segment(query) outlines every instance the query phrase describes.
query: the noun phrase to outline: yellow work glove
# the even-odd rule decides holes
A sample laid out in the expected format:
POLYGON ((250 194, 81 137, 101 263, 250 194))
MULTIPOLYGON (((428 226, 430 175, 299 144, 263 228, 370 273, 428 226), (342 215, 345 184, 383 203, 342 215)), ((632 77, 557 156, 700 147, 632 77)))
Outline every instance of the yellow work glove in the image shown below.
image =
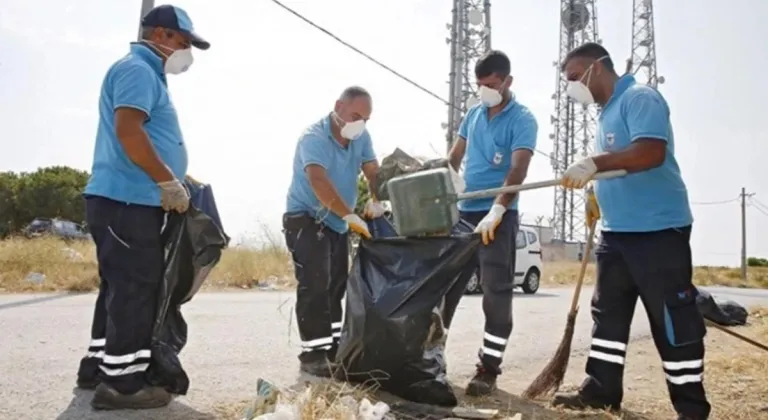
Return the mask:
POLYGON ((595 196, 593 187, 589 187, 587 190, 585 199, 586 209, 586 219, 588 226, 594 226, 601 216, 600 209, 595 196))
POLYGON ((350 230, 359 234, 367 239, 371 239, 371 235, 368 229, 367 225, 364 220, 354 213, 351 213, 343 217, 343 220, 348 223, 350 230))
POLYGON ((487 245, 494 240, 495 230, 501 222, 503 216, 506 211, 505 207, 499 204, 494 204, 485 217, 479 222, 474 231, 476 233, 481 233, 483 243, 487 245))

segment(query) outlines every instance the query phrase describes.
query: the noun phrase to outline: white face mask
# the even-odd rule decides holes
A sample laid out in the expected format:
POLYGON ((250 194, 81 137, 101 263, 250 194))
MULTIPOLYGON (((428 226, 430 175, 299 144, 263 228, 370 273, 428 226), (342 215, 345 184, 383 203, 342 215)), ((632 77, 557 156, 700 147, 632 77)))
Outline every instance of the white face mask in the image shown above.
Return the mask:
POLYGON ((176 50, 167 58, 164 68, 166 73, 177 75, 186 72, 193 63, 194 59, 192 53, 191 48, 186 48, 188 49, 176 50))
POLYGON ((605 56, 598 59, 590 65, 580 80, 572 81, 568 81, 568 86, 566 91, 567 95, 575 101, 587 106, 593 104, 595 101, 593 95, 588 87, 590 82, 593 69, 595 64, 608 57, 605 56), (586 77, 586 83, 583 81, 586 77))
POLYGON ((341 136, 348 140, 354 140, 360 136, 363 132, 365 130, 366 124, 364 120, 359 120, 351 122, 344 122, 334 111, 334 115, 337 122, 341 127, 340 134, 341 132, 341 136))
POLYGON ((177 75, 186 72, 193 63, 194 62, 194 58, 192 54, 191 48, 189 48, 178 50, 172 50, 170 55, 162 51, 167 50, 171 50, 170 48, 156 44, 152 44, 160 50, 161 54, 166 55, 166 60, 164 66, 164 70, 166 74, 172 74, 177 75))
POLYGON ((590 105, 594 103, 594 98, 591 92, 585 83, 579 80, 580 81, 569 81, 566 93, 570 97, 575 101, 580 103, 584 105, 590 105))
POLYGON ((496 106, 501 103, 503 99, 503 95, 499 91, 489 88, 486 86, 481 86, 478 93, 481 101, 484 105, 488 107, 492 107, 496 106))

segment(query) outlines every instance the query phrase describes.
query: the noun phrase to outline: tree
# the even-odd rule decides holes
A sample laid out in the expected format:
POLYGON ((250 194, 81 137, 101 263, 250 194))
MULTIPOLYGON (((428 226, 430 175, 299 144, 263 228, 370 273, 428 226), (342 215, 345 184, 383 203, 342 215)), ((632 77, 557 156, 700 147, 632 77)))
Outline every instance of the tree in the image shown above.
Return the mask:
POLYGON ((15 225, 18 219, 16 209, 15 197, 19 179, 18 175, 12 172, 2 172, 0 175, 0 238, 4 237, 18 229, 15 225))
POLYGON ((0 237, 18 232, 36 217, 55 218, 67 219, 81 224, 84 220, 85 206, 82 194, 89 177, 87 172, 64 166, 53 166, 39 169, 35 172, 18 174, 11 172, 0 173, 0 237))
POLYGON ((361 173, 358 177, 357 185, 358 191, 358 195, 356 205, 354 211, 359 214, 362 214, 366 203, 370 197, 370 194, 367 181, 364 175, 361 173))

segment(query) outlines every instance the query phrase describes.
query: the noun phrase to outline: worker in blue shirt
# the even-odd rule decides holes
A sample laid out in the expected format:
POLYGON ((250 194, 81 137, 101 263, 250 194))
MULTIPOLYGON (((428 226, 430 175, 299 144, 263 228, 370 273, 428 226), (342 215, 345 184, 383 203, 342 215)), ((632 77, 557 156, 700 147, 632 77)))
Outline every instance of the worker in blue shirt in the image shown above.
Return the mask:
MULTIPOLYGON (((286 211, 283 217, 283 229, 287 246, 292 254, 298 286, 296 293, 296 314, 302 349, 299 358, 301 371, 315 376, 328 377, 332 375, 332 368, 341 335, 342 321, 342 299, 345 293, 349 261, 349 229, 366 238, 371 236, 365 222, 354 211, 357 200, 357 183, 361 169, 368 182, 369 191, 376 191, 376 175, 379 166, 366 124, 372 113, 371 94, 361 87, 353 86, 344 90, 335 104, 334 110, 304 130, 297 143, 293 163, 293 174, 286 201, 286 211)), ((363 215, 373 218, 383 216, 385 209, 378 201, 368 200, 363 215)))
MULTIPOLYGON (((536 120, 527 107, 517 102, 510 88, 512 81, 510 61, 502 51, 490 51, 478 60, 474 69, 481 102, 468 110, 459 128, 459 136, 449 152, 449 160, 453 170, 458 171, 463 161, 464 170, 463 174, 467 192, 520 184, 525 180, 532 155, 535 148, 538 128, 536 120)), ((475 396, 487 395, 495 390, 503 355, 512 329, 512 303, 516 249, 515 244, 519 223, 517 194, 502 194, 494 198, 466 200, 459 203, 461 218, 476 226, 476 232, 481 233, 484 245, 478 250, 479 276, 482 285, 485 320, 483 344, 480 350, 476 373, 466 389, 467 394, 475 396)))
POLYGON ((95 307, 89 348, 79 367, 77 385, 81 388, 96 389, 91 405, 97 409, 144 409, 167 405, 173 397, 162 388, 150 385, 144 377, 153 355, 150 347, 158 290, 164 271, 164 245, 160 235, 168 212, 185 212, 189 205, 189 195, 182 183, 187 171, 187 153, 177 114, 169 93, 166 77, 186 72, 193 63, 191 47, 206 50, 210 44, 197 35, 186 12, 174 6, 164 5, 152 9, 142 20, 142 41, 131 44, 129 53, 110 66, 103 81, 99 102, 99 118, 91 176, 85 189, 87 222, 96 246, 100 278, 100 288, 95 307))
POLYGON ((692 283, 691 228, 693 220, 687 193, 674 152, 674 140, 668 103, 656 89, 637 83, 631 74, 618 76, 608 52, 599 44, 587 43, 571 51, 561 66, 568 83, 568 96, 587 107, 594 103, 600 106, 595 155, 578 161, 569 166, 563 176, 563 186, 582 189, 597 172, 624 169, 630 174, 621 178, 595 181, 595 194, 602 218, 602 235, 596 250, 597 264, 597 280, 592 303, 593 328, 591 348, 586 366, 587 377, 578 393, 556 396, 554 404, 576 409, 609 407, 618 411, 623 397, 623 372, 632 319, 638 297, 642 300, 649 319, 654 340, 662 361, 671 400, 680 420, 706 420, 711 410, 703 388, 705 324, 696 304, 696 289, 692 283))

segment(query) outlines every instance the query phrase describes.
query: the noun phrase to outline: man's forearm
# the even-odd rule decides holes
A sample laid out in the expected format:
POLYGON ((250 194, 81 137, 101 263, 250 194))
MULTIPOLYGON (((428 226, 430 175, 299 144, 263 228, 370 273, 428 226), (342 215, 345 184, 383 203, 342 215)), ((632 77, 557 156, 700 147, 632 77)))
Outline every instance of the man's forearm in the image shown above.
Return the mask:
POLYGON ((371 198, 373 199, 377 199, 377 192, 378 192, 376 179, 375 177, 371 177, 367 179, 368 190, 371 198))
POLYGON ((174 180, 174 175, 162 160, 158 156, 148 136, 143 129, 129 135, 118 136, 128 158, 143 170, 157 183, 174 180))
POLYGON ((312 188, 321 204, 332 212, 340 217, 343 217, 353 212, 343 201, 334 187, 327 179, 311 179, 310 182, 312 188))
MULTIPOLYGON (((513 167, 508 173, 503 186, 519 185, 523 183, 527 175, 527 170, 520 168, 513 167)), ((518 197, 518 193, 507 193, 505 194, 499 194, 495 200, 495 204, 499 204, 506 208, 511 203, 518 197)))
POLYGON ((592 158, 599 172, 618 170, 624 169, 629 172, 638 172, 651 169, 663 163, 663 155, 660 162, 658 158, 644 153, 634 148, 630 148, 622 151, 609 153, 605 153, 597 155, 592 158))

